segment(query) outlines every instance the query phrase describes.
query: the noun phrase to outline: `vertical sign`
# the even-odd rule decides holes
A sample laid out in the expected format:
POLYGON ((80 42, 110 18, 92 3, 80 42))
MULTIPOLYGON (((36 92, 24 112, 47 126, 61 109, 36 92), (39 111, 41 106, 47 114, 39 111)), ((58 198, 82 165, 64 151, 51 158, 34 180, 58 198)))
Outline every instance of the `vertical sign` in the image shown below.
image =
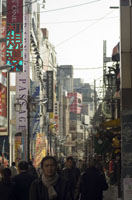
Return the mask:
POLYGON ((20 72, 16 74, 16 96, 19 100, 19 102, 22 106, 22 108, 21 112, 16 112, 16 131, 19 132, 21 131, 23 133, 22 137, 26 139, 21 140, 23 141, 23 144, 24 158, 27 159, 27 138, 26 140, 28 127, 27 118, 27 107, 29 84, 29 76, 30 78, 29 69, 29 57, 30 39, 29 35, 30 33, 30 17, 27 10, 27 6, 25 6, 25 1, 23 0, 24 1, 23 8, 24 13, 23 18, 23 72, 20 72))
POLYGON ((48 100, 47 105, 47 112, 53 112, 53 71, 47 71, 47 96, 48 100))
POLYGON ((23 70, 23 0, 7 0, 7 24, 6 43, 7 49, 6 54, 7 64, 12 66, 11 71, 14 72, 18 72, 23 70))
MULTIPOLYGON (((7 73, 3 72, 1 73, 0 74, 0 125, 5 126, 7 126, 7 73)), ((3 42, 1 44, 1 65, 5 65, 6 63, 6 44, 7 43, 3 42)), ((6 19, 4 18, 2 18, 1 33, 1 38, 5 38, 6 36, 6 19)))

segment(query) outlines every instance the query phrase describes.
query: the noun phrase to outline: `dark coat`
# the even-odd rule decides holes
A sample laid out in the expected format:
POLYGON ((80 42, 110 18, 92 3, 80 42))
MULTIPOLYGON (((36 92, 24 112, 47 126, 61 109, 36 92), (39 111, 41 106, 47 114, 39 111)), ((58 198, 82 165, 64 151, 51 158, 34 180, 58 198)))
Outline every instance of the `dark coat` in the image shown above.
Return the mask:
POLYGON ((69 181, 69 183, 74 193, 76 186, 76 185, 79 179, 80 175, 80 170, 78 168, 74 167, 72 168, 65 168, 62 172, 61 176, 68 181, 69 181))
MULTIPOLYGON (((48 193, 48 191, 47 186, 46 188, 42 182, 41 178, 37 179, 32 183, 30 190, 30 196, 29 200, 49 200, 48 193)), ((73 200, 72 195, 70 190, 69 185, 67 181, 59 177, 59 178, 55 186, 54 187, 55 191, 56 190, 58 196, 53 200, 73 200)))
POLYGON ((12 180, 13 180, 14 183, 15 181, 15 192, 16 200, 29 200, 29 190, 32 183, 35 179, 35 177, 31 175, 28 174, 28 172, 21 172, 20 174, 15 176, 12 180))
POLYGON ((86 173, 83 174, 80 181, 80 186, 81 200, 102 200, 103 198, 103 190, 107 190, 108 189, 108 185, 105 179, 105 176, 100 173, 99 170, 94 167, 93 167, 86 169, 86 173))
POLYGON ((0 200, 14 200, 15 198, 14 194, 15 188, 15 184, 12 182, 8 182, 8 183, 2 180, 1 182, 0 180, 0 200))

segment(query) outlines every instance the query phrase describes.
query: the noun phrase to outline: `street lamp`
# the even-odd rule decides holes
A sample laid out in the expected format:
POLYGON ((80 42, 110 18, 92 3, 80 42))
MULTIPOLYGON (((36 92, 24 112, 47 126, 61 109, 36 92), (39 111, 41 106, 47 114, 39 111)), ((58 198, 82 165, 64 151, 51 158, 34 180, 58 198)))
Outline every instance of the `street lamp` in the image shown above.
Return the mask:
MULTIPOLYGON (((21 112, 22 106, 22 104, 20 104, 20 101, 25 101, 26 105, 27 113, 27 122, 28 126, 27 141, 27 155, 28 153, 27 158, 29 162, 30 160, 30 119, 33 118, 35 118, 30 115, 31 110, 32 111, 35 111, 36 109, 36 105, 39 105, 39 103, 46 104, 48 100, 47 98, 43 99, 39 99, 36 101, 35 99, 35 102, 33 97, 31 97, 28 93, 27 100, 23 98, 19 98, 15 99, 17 100, 17 104, 16 102, 14 105, 16 112, 21 112)), ((38 117, 40 117, 39 115, 38 117)))

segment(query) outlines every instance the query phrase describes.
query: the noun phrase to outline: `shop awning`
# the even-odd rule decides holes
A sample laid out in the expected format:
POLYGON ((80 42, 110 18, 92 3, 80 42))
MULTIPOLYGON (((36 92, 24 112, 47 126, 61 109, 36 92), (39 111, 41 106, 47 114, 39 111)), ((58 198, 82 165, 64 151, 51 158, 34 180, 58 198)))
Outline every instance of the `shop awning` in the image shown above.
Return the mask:
POLYGON ((102 123, 102 125, 104 128, 111 127, 119 127, 120 125, 120 119, 118 119, 120 118, 108 121, 102 123))

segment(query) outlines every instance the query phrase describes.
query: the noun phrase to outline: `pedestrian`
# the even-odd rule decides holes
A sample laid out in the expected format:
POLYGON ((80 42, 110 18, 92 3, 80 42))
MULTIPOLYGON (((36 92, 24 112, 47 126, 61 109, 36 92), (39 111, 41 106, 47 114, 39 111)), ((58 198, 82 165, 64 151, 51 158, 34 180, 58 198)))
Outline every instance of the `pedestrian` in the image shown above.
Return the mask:
POLYGON ((88 167, 85 173, 81 176, 80 180, 80 184, 78 194, 78 196, 76 192, 75 200, 79 199, 82 200, 103 200, 103 191, 108 189, 108 185, 105 179, 105 176, 101 173, 100 172, 95 166, 95 161, 92 159, 90 162, 88 167))
POLYGON ((69 185, 67 181, 63 179, 60 175, 57 174, 57 162, 55 158, 51 156, 47 156, 43 158, 41 162, 42 176, 35 180, 32 184, 30 190, 30 196, 29 200, 52 200, 73 200, 69 185))
POLYGON ((15 200, 15 192, 14 194, 15 188, 15 182, 14 184, 11 180, 11 172, 10 168, 4 168, 1 173, 2 173, 2 180, 0 182, 0 200, 15 200))
POLYGON ((75 161, 73 157, 71 156, 70 156, 66 158, 66 166, 63 170, 61 174, 62 177, 68 181, 69 181, 70 187, 71 187, 73 196, 74 196, 76 186, 80 176, 80 172, 79 168, 76 167, 75 161))
POLYGON ((34 162, 30 161, 28 163, 28 173, 31 175, 35 176, 35 178, 38 178, 38 174, 36 169, 33 165, 33 163, 34 162))
POLYGON ((11 177, 13 177, 17 175, 18 174, 16 166, 16 163, 14 162, 12 162, 12 166, 10 167, 11 171, 11 177))
POLYGON ((24 161, 20 161, 18 165, 18 168, 19 174, 12 178, 12 179, 15 183, 15 192, 16 200, 29 200, 29 191, 31 184, 35 179, 36 178, 32 175, 28 174, 28 162, 24 161))

